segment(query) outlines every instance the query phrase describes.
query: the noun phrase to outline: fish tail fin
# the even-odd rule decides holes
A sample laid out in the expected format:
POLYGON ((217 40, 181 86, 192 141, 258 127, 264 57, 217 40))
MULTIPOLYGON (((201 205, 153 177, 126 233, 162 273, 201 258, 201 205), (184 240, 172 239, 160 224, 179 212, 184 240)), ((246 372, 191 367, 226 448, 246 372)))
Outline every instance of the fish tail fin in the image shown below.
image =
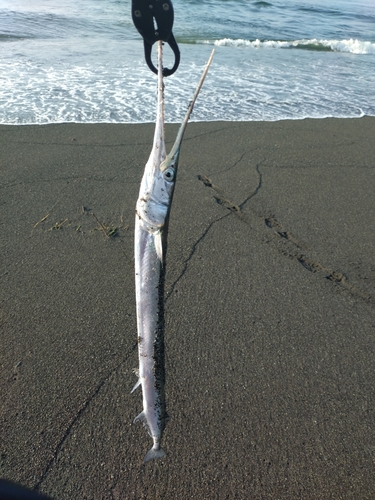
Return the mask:
POLYGON ((148 461, 153 459, 165 457, 166 453, 160 446, 157 450, 153 446, 147 453, 144 458, 144 463, 148 462, 148 461))

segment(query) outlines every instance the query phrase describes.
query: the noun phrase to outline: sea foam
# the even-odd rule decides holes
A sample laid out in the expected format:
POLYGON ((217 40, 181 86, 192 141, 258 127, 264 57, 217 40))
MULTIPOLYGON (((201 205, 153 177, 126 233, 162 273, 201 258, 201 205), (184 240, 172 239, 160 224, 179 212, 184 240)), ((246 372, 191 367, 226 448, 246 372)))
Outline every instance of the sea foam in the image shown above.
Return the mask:
POLYGON ((258 39, 254 40, 238 39, 224 38, 213 42, 209 41, 204 42, 210 44, 214 43, 217 46, 248 47, 257 49, 262 48, 296 48, 314 50, 323 50, 339 52, 344 52, 356 54, 375 54, 375 43, 368 41, 361 41, 357 39, 340 40, 306 39, 290 41, 268 40, 262 41, 258 39))

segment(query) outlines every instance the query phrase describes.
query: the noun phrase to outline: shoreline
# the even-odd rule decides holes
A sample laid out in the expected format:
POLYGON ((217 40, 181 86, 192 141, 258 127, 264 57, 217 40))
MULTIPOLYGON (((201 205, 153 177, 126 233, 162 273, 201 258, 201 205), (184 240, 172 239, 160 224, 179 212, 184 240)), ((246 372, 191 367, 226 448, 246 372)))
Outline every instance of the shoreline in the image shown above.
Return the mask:
MULTIPOLYGON (((273 120, 218 120, 214 119, 210 120, 204 120, 194 121, 194 111, 188 123, 212 123, 216 122, 231 123, 274 123, 290 121, 319 120, 325 120, 329 119, 338 120, 353 120, 365 118, 375 118, 375 115, 370 115, 364 114, 360 116, 329 116, 309 117, 311 116, 290 118, 291 117, 284 117, 273 120)), ((32 123, 0 123, 0 127, 15 126, 38 126, 61 125, 139 125, 152 125, 155 123, 151 121, 145 122, 117 122, 111 121, 105 122, 73 121, 63 121, 59 122, 32 123)), ((183 116, 180 121, 172 122, 165 122, 166 125, 179 125, 183 119, 183 116)))
MULTIPOLYGON (((35 488, 57 499, 84 498, 249 498, 259 499, 336 498, 370 498, 375 495, 375 479, 371 473, 374 457, 375 404, 373 375, 375 284, 374 251, 375 117, 286 120, 271 122, 190 122, 183 143, 169 227, 165 293, 166 400, 170 419, 163 437, 167 458, 141 465, 151 440, 142 427, 131 423, 142 408, 141 393, 129 394, 136 380, 132 370, 137 364, 133 247, 134 213, 141 178, 152 144, 154 124, 92 124, 0 125, 2 218, 1 233, 2 375, 0 379, 2 444, 1 477, 35 488)), ((169 152, 179 125, 166 123, 166 145, 169 152)))

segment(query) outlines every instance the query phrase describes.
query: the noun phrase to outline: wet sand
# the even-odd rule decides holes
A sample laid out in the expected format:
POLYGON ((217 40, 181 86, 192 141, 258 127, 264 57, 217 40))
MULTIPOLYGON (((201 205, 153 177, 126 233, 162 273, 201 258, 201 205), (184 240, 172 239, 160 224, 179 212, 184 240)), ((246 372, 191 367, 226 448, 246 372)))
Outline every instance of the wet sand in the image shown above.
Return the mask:
MULTIPOLYGON (((142 426, 131 423, 142 407, 141 391, 129 394, 136 380, 132 370, 137 364, 133 247, 134 212, 142 171, 152 146, 153 125, 73 125, 0 127, 1 215, 1 475, 59 499, 371 499, 375 497, 375 386, 374 363, 375 333, 375 118, 244 123, 217 122, 189 124, 184 139, 169 229, 166 286, 166 398, 170 419, 162 440, 168 457, 145 465, 141 462, 152 441, 142 426)), ((168 150, 177 132, 177 125, 167 125, 168 150)))

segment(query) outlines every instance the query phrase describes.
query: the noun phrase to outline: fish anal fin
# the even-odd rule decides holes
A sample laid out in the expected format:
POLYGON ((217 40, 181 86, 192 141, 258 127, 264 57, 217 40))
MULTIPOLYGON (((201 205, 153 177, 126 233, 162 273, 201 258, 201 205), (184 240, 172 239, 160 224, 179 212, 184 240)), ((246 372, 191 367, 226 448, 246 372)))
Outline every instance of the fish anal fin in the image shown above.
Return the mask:
POLYGON ((147 420, 146 415, 144 411, 143 411, 134 419, 133 423, 141 422, 143 425, 150 437, 152 437, 152 436, 147 420))
POLYGON ((143 410, 134 420, 133 423, 141 422, 143 425, 147 424, 146 416, 143 410))

